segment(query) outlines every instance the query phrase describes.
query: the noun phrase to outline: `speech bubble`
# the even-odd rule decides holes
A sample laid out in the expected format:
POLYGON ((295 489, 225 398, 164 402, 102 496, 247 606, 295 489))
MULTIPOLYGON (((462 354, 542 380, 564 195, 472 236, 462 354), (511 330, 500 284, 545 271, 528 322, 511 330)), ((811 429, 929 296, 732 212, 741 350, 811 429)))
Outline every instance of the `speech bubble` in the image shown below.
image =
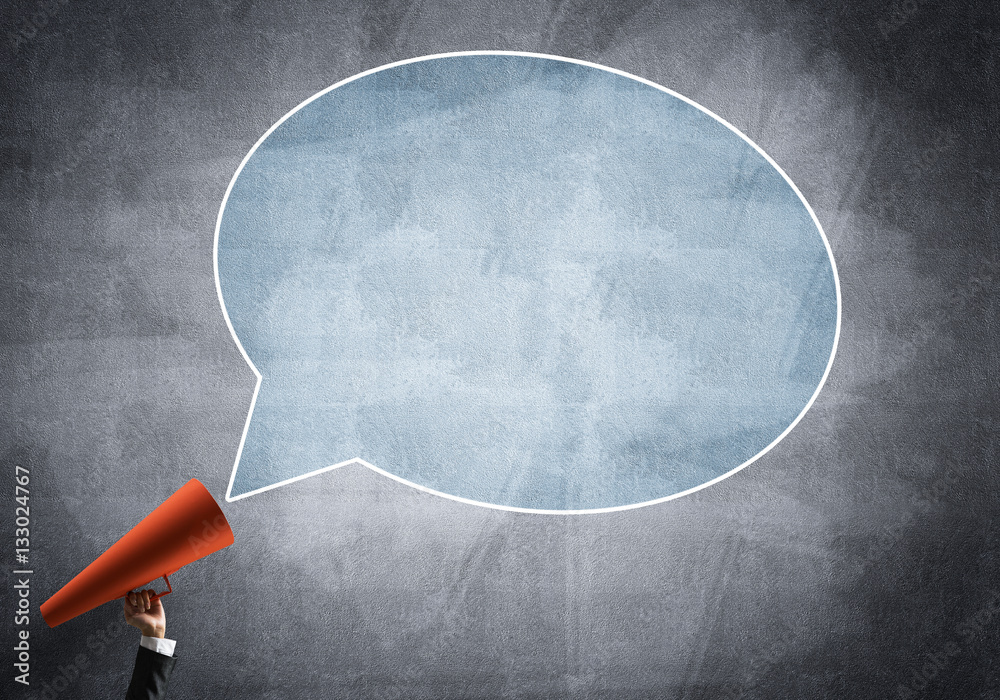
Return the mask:
POLYGON ((827 377, 840 333, 840 294, 834 258, 819 222, 799 191, 773 160, 734 127, 689 99, 633 75, 581 61, 526 53, 476 52, 425 57, 384 66, 338 83, 303 102, 271 127, 245 157, 225 193, 216 228, 215 263, 220 303, 236 342, 258 380, 226 497, 229 502, 354 462, 419 489, 478 505, 545 513, 603 512, 665 501, 713 484, 753 462, 779 442, 810 408, 827 377))

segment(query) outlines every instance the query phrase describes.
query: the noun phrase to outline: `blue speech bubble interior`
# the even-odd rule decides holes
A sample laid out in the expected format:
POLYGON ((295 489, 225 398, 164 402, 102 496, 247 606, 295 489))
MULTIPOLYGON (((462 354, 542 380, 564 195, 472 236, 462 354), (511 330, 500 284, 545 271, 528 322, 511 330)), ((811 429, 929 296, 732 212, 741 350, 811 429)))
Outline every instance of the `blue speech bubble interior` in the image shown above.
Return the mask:
POLYGON ((668 498, 717 479, 766 451, 802 415, 820 388, 834 351, 840 309, 835 268, 822 233, 803 199, 779 170, 748 141, 712 115, 662 88, 595 66, 540 56, 479 54, 438 57, 383 68, 330 89, 293 111, 260 141, 233 181, 218 222, 216 259, 220 292, 231 328, 262 378, 230 486, 231 499, 356 457, 414 485, 475 502, 531 510, 573 511, 623 507, 668 498))

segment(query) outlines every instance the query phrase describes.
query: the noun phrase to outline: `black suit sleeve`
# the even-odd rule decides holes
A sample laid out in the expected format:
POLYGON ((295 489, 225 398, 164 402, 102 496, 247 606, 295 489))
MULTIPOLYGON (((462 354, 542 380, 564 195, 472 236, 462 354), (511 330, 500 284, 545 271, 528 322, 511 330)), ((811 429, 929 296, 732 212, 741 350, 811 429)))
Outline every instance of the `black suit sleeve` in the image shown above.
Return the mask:
POLYGON ((138 650, 132 677, 126 696, 126 700, 160 700, 166 697, 167 686, 168 680, 177 660, 176 656, 171 657, 150 650, 144 647, 140 646, 138 650))

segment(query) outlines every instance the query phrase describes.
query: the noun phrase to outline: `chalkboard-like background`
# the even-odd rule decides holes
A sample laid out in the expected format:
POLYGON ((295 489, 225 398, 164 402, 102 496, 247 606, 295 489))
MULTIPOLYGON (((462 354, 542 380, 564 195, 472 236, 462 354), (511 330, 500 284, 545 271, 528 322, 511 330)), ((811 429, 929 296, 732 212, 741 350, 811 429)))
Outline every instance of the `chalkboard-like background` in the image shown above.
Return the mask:
MULTIPOLYGON (((3 269, 0 273, 0 454, 3 458, 3 608, 13 610, 13 465, 32 470, 32 607, 36 607, 192 475, 224 494, 254 384, 220 313, 211 263, 215 220, 225 188, 248 148, 289 108, 336 81, 389 62, 437 52, 479 49, 536 51, 592 61, 639 75, 694 99, 747 133, 785 169, 815 209, 837 255, 845 314, 838 356, 825 389, 803 421, 778 447, 740 474, 692 496, 635 511, 589 516, 541 516, 485 510, 418 492, 354 466, 226 505, 237 545, 179 572, 165 605, 179 657, 172 698, 559 698, 1000 697, 1000 582, 997 456, 997 107, 1000 24, 986 3, 681 3, 645 2, 120 3, 12 0, 0 10, 0 220, 3 269)), ((26 699, 66 675, 57 697, 122 697, 139 636, 111 603, 50 631, 35 612, 31 624, 31 691, 12 682, 13 616, 2 615, 3 695, 26 699), (81 674, 66 667, 82 654, 87 667, 81 674)))

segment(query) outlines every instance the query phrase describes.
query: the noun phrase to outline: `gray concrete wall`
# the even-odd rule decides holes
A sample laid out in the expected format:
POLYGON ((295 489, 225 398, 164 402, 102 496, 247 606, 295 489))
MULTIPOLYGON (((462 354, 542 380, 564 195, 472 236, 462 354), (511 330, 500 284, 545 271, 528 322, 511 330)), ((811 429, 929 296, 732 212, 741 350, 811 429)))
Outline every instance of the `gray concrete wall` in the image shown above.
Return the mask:
MULTIPOLYGON (((734 124, 779 162, 817 211, 840 266, 844 314, 839 353, 824 391, 801 423, 776 449, 732 478, 688 497, 635 511, 583 516, 541 516, 480 509, 414 490, 351 466, 225 506, 237 544, 179 572, 165 606, 180 658, 170 696, 178 698, 1000 698, 995 658, 1000 645, 997 476, 996 139, 1000 26, 986 3, 682 3, 646 2, 121 3, 11 0, 0 11, 0 194, 3 272, 0 276, 0 453, 4 470, 2 605, 13 608, 13 468, 31 469, 32 605, 36 607, 192 475, 222 499, 254 386, 219 310, 211 262, 215 221, 225 188, 248 148, 284 113, 322 88, 366 69, 414 56, 473 48, 536 51, 592 61, 635 74, 685 94, 734 124)), ((31 622, 32 690, 12 683, 13 616, 1 624, 4 697, 31 697, 81 653, 89 666, 58 697, 122 697, 138 638, 112 603, 50 631, 35 612, 31 622)))

